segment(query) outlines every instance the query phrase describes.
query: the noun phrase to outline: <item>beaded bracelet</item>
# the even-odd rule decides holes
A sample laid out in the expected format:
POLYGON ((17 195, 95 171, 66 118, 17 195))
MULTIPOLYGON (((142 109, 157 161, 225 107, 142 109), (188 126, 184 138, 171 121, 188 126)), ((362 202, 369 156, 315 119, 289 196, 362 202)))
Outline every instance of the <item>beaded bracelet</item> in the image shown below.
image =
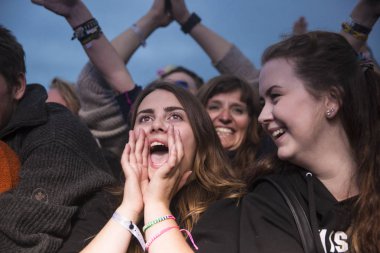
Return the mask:
POLYGON ((144 232, 152 226, 158 223, 168 219, 176 220, 176 218, 172 215, 165 215, 167 216, 163 216, 156 219, 147 223, 147 224, 143 226, 143 232, 144 232))

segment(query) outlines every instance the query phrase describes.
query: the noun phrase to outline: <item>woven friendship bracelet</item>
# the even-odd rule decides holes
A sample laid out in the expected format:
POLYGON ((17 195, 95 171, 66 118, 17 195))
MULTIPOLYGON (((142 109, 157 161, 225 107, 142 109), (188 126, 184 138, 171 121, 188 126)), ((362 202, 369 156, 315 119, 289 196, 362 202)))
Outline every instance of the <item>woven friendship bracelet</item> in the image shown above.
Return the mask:
POLYGON ((172 215, 165 215, 167 216, 163 216, 156 219, 147 223, 143 228, 143 232, 144 232, 152 226, 158 223, 168 219, 176 220, 176 218, 172 215))

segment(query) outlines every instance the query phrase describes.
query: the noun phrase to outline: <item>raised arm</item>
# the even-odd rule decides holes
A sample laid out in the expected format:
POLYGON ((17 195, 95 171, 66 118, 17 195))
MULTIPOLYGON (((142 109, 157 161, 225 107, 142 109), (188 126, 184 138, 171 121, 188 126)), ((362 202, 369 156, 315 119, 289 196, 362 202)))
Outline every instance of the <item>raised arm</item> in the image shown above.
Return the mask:
MULTIPOLYGON (((77 91, 81 104, 81 108, 79 112, 79 116, 86 124, 95 138, 97 139, 102 147, 120 156, 127 139, 128 133, 128 127, 122 115, 116 96, 118 93, 122 95, 131 92, 136 96, 141 88, 135 85, 126 69, 123 61, 103 34, 99 32, 100 26, 93 22, 86 25, 91 37, 94 36, 91 41, 86 41, 82 37, 83 47, 91 62, 86 65, 81 72, 77 82, 77 91)), ((66 18, 67 22, 75 29, 77 36, 81 37, 79 31, 85 28, 85 23, 92 19, 92 15, 81 0, 31 0, 36 4, 41 5, 53 12, 66 18)))
POLYGON ((366 45, 366 41, 369 34, 371 30, 377 21, 380 15, 380 1, 374 0, 359 0, 357 4, 352 11, 350 16, 351 20, 342 24, 342 29, 341 33, 358 52, 366 45))
POLYGON ((143 16, 135 23, 114 39, 112 40, 112 44, 119 55, 125 63, 129 63, 128 62, 134 53, 139 47, 140 45, 145 46, 145 42, 148 37, 158 28, 167 26, 172 22, 172 18, 165 10, 165 0, 154 0, 153 4, 147 13, 143 16))
POLYGON ((91 61, 101 73, 104 78, 111 86, 115 92, 121 93, 133 89, 134 85, 133 81, 125 67, 122 60, 102 32, 99 26, 88 9, 82 1, 78 0, 32 0, 33 3, 44 6, 47 9, 61 16, 65 17, 70 26, 74 29, 75 35, 81 42, 86 53, 91 61), (82 31, 90 35, 88 36, 83 35, 82 31))
POLYGON ((187 8, 184 0, 172 0, 172 13, 173 17, 179 24, 182 28, 186 27, 185 31, 194 39, 210 58, 212 62, 219 72, 225 74, 232 74, 239 77, 253 85, 256 86, 256 82, 258 77, 259 72, 250 60, 237 48, 230 42, 203 24, 203 22, 197 21, 195 14, 191 14, 187 8))

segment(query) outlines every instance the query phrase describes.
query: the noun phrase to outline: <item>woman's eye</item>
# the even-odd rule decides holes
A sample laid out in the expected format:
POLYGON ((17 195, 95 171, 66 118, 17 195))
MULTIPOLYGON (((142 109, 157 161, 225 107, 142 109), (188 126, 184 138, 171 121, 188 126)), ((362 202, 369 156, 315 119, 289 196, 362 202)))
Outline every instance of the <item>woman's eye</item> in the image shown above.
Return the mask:
POLYGON ((277 102, 280 96, 280 94, 276 93, 272 93, 270 94, 270 98, 273 102, 277 102))
POLYGON ((169 116, 169 120, 183 120, 183 119, 182 115, 181 115, 177 113, 174 113, 169 116))
POLYGON ((207 108, 207 110, 214 111, 220 110, 218 109, 221 108, 217 105, 208 105, 207 108))
POLYGON ((239 107, 235 107, 231 109, 232 113, 241 115, 242 114, 243 114, 247 111, 245 110, 247 109, 239 107))
POLYGON ((151 116, 147 115, 143 115, 139 117, 138 122, 142 123, 150 121, 152 118, 151 116))
POLYGON ((265 100, 262 98, 260 98, 259 103, 260 108, 262 109, 265 105, 265 100))

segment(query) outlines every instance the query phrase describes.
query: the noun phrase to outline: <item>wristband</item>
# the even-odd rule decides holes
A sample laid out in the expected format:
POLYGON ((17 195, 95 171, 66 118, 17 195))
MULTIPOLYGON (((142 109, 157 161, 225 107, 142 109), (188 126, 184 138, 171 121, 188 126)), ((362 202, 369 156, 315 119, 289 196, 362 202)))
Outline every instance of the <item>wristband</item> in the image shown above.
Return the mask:
POLYGON ((342 22, 342 31, 343 31, 349 34, 358 40, 363 41, 365 42, 368 38, 368 34, 365 34, 357 31, 353 29, 353 27, 348 23, 344 22, 343 24, 342 22))
POLYGON ((192 13, 188 19, 186 21, 181 27, 181 30, 186 34, 190 33, 193 28, 199 23, 201 22, 201 18, 195 13, 192 13))
POLYGON ((78 39, 81 43, 82 45, 86 45, 90 42, 95 39, 98 39, 102 32, 100 27, 96 19, 94 18, 93 18, 89 20, 78 26, 74 28, 73 27, 74 33, 71 39, 71 40, 78 39))
POLYGON ((138 36, 140 43, 141 46, 144 47, 146 46, 146 42, 140 28, 135 24, 134 23, 131 27, 131 28, 135 33, 138 36))
POLYGON ((353 30, 358 32, 361 33, 368 35, 371 31, 372 29, 368 27, 362 25, 356 22, 351 18, 350 20, 346 22, 353 30))
POLYGON ((131 221, 126 219, 122 216, 116 212, 115 211, 111 218, 113 219, 122 226, 130 232, 139 242, 143 250, 145 250, 145 242, 143 237, 138 227, 131 221))
POLYGON ((342 31, 343 31, 351 35, 355 38, 362 41, 366 41, 368 38, 369 33, 371 32, 371 28, 369 28, 358 23, 357 23, 351 19, 350 21, 342 23, 342 31))

